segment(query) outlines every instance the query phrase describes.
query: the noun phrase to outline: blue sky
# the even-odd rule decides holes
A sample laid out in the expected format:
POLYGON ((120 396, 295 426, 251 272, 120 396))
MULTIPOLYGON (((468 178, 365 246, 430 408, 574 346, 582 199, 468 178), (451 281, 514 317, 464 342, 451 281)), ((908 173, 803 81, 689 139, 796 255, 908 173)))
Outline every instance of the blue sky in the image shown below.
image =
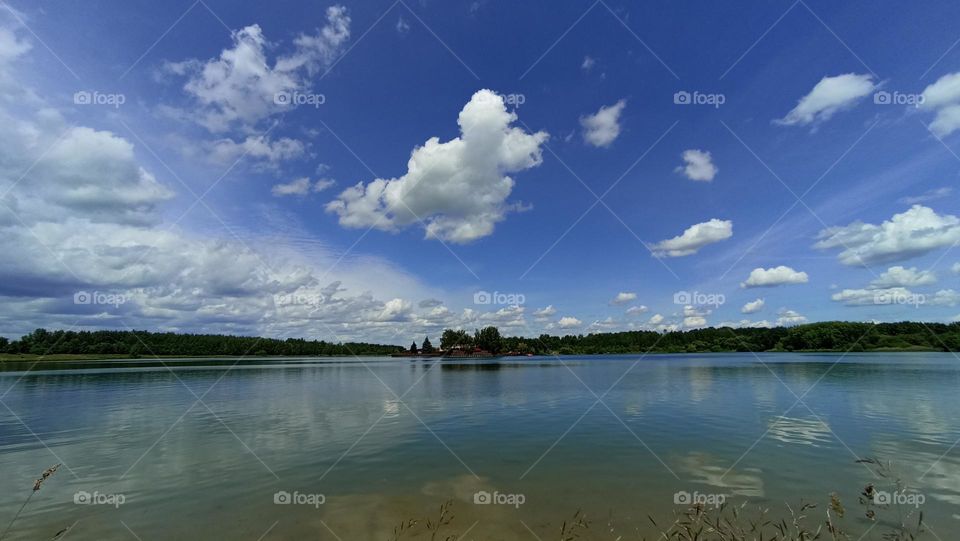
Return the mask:
POLYGON ((0 10, 3 129, 0 221, 8 260, 0 264, 3 334, 13 337, 35 328, 140 328, 407 342, 410 337, 495 323, 511 335, 637 329, 670 330, 723 324, 763 326, 825 320, 953 320, 960 314, 957 183, 960 171, 960 36, 954 27, 960 7, 944 1, 907 11, 898 3, 768 2, 743 10, 705 1, 639 5, 612 1, 553 3, 398 1, 351 3, 186 1, 180 2, 10 2, 0 10))

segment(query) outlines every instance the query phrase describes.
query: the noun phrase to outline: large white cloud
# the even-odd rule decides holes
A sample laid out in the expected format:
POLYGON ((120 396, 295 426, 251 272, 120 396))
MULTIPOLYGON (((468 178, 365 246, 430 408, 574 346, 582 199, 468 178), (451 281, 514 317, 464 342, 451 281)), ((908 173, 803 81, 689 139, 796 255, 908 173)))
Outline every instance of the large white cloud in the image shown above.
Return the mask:
POLYGON ((841 110, 852 107, 856 102, 869 95, 875 90, 876 86, 871 75, 849 73, 836 76, 827 76, 821 79, 808 94, 802 97, 795 108, 790 111, 785 117, 774 122, 784 125, 807 125, 828 120, 836 113, 841 110))
POLYGON ((632 301, 636 299, 637 297, 636 293, 632 292, 619 292, 610 302, 610 304, 615 305, 625 304, 632 301))
MULTIPOLYGON (((15 125, 15 134, 5 130, 1 136, 4 143, 9 143, 7 150, 10 160, 22 162, 32 156, 38 156, 37 161, 29 165, 28 176, 20 181, 22 187, 36 190, 33 195, 43 195, 43 203, 53 203, 65 209, 84 213, 90 220, 101 222, 146 223, 156 220, 155 212, 157 205, 173 197, 173 192, 156 181, 153 175, 138 165, 131 143, 109 132, 83 127, 58 126, 66 134, 53 142, 51 132, 46 130, 60 123, 54 118, 48 116, 40 120, 45 126, 37 131, 35 140, 22 138, 23 130, 29 130, 31 123, 6 119, 15 125), (17 155, 17 147, 25 154, 17 155)), ((20 205, 28 205, 30 200, 21 200, 20 205)))
POLYGON ((707 222, 700 223, 690 226, 679 236, 659 242, 653 246, 653 252, 656 257, 679 257, 691 255, 696 253, 705 246, 728 239, 732 236, 732 221, 726 220, 712 219, 707 222))
POLYGON ((960 242, 960 220, 956 216, 945 214, 941 215, 926 206, 915 205, 906 211, 895 215, 890 219, 878 225, 857 221, 845 226, 828 228, 820 232, 818 241, 814 246, 819 249, 841 249, 838 257, 841 263, 848 265, 867 265, 907 260, 922 255, 939 248, 950 246, 960 242))
POLYGON ((773 287, 782 285, 807 283, 809 278, 806 272, 797 271, 790 267, 783 265, 767 269, 761 268, 753 269, 746 281, 741 283, 741 287, 745 288, 762 287, 773 287))
POLYGON ((574 317, 570 316, 564 316, 557 322, 557 326, 562 329, 569 329, 578 328, 582 326, 582 321, 574 317))
POLYGON ((184 89, 200 106, 188 116, 208 129, 219 133, 235 128, 250 128, 269 116, 289 108, 292 104, 277 98, 306 90, 307 76, 330 65, 342 51, 350 36, 350 19, 343 6, 332 6, 326 11, 327 23, 312 35, 301 34, 295 41, 296 48, 292 53, 278 58, 271 64, 266 52, 276 46, 268 41, 259 25, 253 24, 232 33, 233 46, 222 51, 219 57, 204 61, 193 59, 165 64, 165 71, 170 74, 187 77, 184 89))
POLYGON ((916 267, 906 268, 902 266, 893 266, 883 273, 876 279, 871 282, 870 287, 880 289, 895 287, 913 287, 936 284, 937 280, 936 274, 931 271, 920 271, 916 267))
POLYGON ((549 136, 545 132, 529 133, 511 125, 517 118, 516 114, 508 112, 503 98, 490 90, 479 90, 459 114, 460 137, 441 143, 437 137, 430 138, 422 147, 415 148, 408 163, 407 173, 400 177, 389 179, 376 179, 366 184, 360 183, 345 190, 326 207, 327 211, 338 215, 340 224, 351 228, 374 227, 392 232, 422 220, 427 237, 460 243, 466 243, 492 234, 495 224, 503 220, 508 212, 519 207, 506 203, 515 183, 508 174, 538 166, 542 161, 542 146, 549 136))
POLYGON ((939 136, 944 137, 960 128, 960 71, 943 76, 935 82, 925 88, 922 94, 922 108, 936 112, 936 116, 930 126, 931 130, 939 136))
POLYGON ((710 152, 697 149, 690 149, 683 152, 682 157, 686 165, 677 167, 676 171, 685 175, 689 180, 710 182, 714 179, 719 169, 712 163, 712 157, 710 152))
POLYGON ((601 107, 597 113, 581 117, 580 122, 583 129, 583 137, 585 142, 596 147, 606 147, 613 143, 619 135, 621 130, 620 123, 620 116, 626 105, 626 101, 622 99, 613 105, 601 107))

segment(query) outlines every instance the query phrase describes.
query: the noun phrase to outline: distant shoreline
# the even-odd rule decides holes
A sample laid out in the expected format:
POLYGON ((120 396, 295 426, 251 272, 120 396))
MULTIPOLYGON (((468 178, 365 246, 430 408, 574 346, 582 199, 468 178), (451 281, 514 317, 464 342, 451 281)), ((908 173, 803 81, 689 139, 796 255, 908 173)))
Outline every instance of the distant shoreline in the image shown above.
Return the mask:
MULTIPOLYGON (((259 359, 268 360, 354 358, 350 355, 256 355, 239 356, 235 355, 169 355, 132 357, 128 355, 116 354, 58 354, 45 356, 28 354, 0 354, 0 363, 9 362, 64 362, 87 361, 116 361, 137 360, 142 361, 161 360, 184 360, 247 359, 259 359)), ((447 361, 476 360, 492 361, 507 358, 546 359, 558 357, 590 357, 635 355, 652 356, 675 355, 706 356, 741 353, 748 355, 752 352, 732 351, 691 352, 677 351, 595 353, 583 354, 579 353, 569 354, 544 354, 511 356, 507 355, 479 357, 402 356, 398 357, 385 354, 368 354, 355 356, 413 361, 447 361)), ((866 351, 816 350, 779 351, 775 350, 753 352, 757 354, 834 353, 841 354, 902 353, 953 353, 929 348, 881 348, 866 351)))

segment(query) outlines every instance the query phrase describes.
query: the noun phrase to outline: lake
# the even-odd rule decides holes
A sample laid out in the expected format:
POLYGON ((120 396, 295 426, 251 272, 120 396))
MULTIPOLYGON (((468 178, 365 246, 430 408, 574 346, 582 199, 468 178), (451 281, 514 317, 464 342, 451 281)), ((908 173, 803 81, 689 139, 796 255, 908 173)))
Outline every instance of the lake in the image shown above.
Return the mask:
MULTIPOLYGON (((776 516, 806 500, 820 504, 808 512, 821 522, 831 492, 838 492, 847 510, 844 527, 858 534, 872 527, 856 497, 868 482, 884 488, 896 476, 907 486, 881 515, 912 517, 922 510, 933 533, 950 540, 960 527, 960 388, 960 361, 950 353, 784 354, 639 355, 446 361, 373 358, 192 360, 51 363, 34 365, 6 362, 0 375, 0 524, 4 528, 24 502, 40 472, 58 462, 64 464, 33 497, 8 535, 8 539, 49 539, 68 526, 67 539, 274 539, 389 540, 402 520, 421 519, 404 539, 429 539, 422 519, 435 519, 448 499, 453 518, 437 538, 558 540, 561 524, 580 509, 593 523, 583 539, 655 539, 690 502, 769 507, 776 516), (893 477, 878 477, 875 469, 856 460, 870 457, 892 462, 893 477)), ((869 531, 864 539, 881 539, 883 523, 869 531)))

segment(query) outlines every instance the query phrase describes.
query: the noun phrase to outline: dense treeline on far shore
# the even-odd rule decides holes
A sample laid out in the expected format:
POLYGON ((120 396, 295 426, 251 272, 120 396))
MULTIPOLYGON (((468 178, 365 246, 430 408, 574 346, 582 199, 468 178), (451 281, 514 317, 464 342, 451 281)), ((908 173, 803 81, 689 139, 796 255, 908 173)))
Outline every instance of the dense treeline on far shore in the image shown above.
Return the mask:
POLYGON ((332 343, 323 341, 290 338, 285 340, 240 336, 167 333, 155 333, 144 331, 50 331, 39 329, 11 342, 0 336, 0 353, 14 354, 55 355, 75 354, 84 355, 98 354, 140 356, 262 356, 266 355, 311 356, 387 355, 402 349, 396 346, 361 343, 332 343))
MULTIPOLYGON (((637 331, 581 335, 525 337, 502 337, 496 327, 486 327, 471 334, 461 330, 444 330, 440 342, 440 350, 475 349, 497 354, 519 354, 523 355, 633 353, 804 351, 894 351, 901 350, 960 351, 960 323, 945 324, 912 322, 882 323, 822 322, 786 328, 708 328, 664 333, 637 331)), ((143 331, 50 331, 39 329, 13 341, 0 337, 0 354, 56 355, 203 356, 221 355, 232 356, 254 355, 319 356, 386 355, 408 350, 402 346, 361 343, 333 343, 315 340, 289 339, 284 340, 241 336, 158 333, 143 331)))
POLYGON ((650 331, 633 331, 557 337, 545 334, 535 338, 523 337, 501 337, 495 328, 480 329, 473 337, 462 331, 446 330, 442 335, 441 348, 473 346, 495 353, 508 352, 522 354, 586 354, 655 352, 660 353, 704 352, 818 351, 894 351, 901 350, 960 351, 960 323, 947 324, 912 322, 889 323, 823 322, 789 327, 763 328, 740 328, 720 327, 661 333, 650 331))

